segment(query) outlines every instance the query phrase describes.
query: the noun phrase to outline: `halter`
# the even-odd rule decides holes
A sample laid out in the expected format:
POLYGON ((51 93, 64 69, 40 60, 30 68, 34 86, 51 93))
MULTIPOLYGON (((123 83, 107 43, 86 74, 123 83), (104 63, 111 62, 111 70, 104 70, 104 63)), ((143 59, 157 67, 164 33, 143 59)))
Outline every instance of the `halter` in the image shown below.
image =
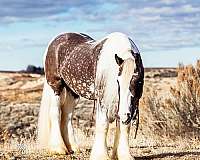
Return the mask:
MULTIPOLYGON (((134 138, 135 140, 136 138, 139 125, 139 107, 137 105, 135 119, 133 120, 136 120, 136 125, 135 123, 136 126, 134 138)), ((134 122, 131 124, 134 125, 134 122)))

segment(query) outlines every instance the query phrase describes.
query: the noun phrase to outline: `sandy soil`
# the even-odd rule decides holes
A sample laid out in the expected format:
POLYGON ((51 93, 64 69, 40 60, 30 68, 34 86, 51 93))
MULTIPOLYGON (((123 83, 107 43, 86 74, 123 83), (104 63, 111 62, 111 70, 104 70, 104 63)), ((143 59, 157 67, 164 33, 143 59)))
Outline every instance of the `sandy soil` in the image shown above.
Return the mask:
MULTIPOLYGON (((90 121, 94 102, 83 99, 80 100, 79 105, 75 108, 74 124, 76 128, 76 133, 82 149, 82 153, 76 153, 72 155, 59 156, 42 153, 37 150, 36 138, 37 122, 44 77, 37 74, 13 73, 0 73, 0 159, 88 159, 91 149, 92 142, 94 137, 93 133, 94 127, 94 121, 90 121)), ((136 140, 131 137, 131 152, 136 160, 149 159, 175 160, 182 159, 200 159, 200 145, 194 140, 193 142, 186 140, 183 143, 183 139, 173 141, 167 138, 163 140, 156 137, 148 137, 148 135, 144 135, 141 127, 136 140)), ((176 77, 170 77, 169 75, 176 72, 173 69, 169 70, 158 69, 153 71, 146 71, 145 86, 145 92, 143 96, 148 95, 148 88, 152 88, 158 91, 161 97, 165 97, 169 94, 170 86, 176 85, 176 77)), ((114 131, 114 124, 113 123, 109 133, 108 141, 109 143, 109 150, 110 152, 113 140, 112 136, 114 131)), ((131 132, 134 133, 134 126, 131 132)))

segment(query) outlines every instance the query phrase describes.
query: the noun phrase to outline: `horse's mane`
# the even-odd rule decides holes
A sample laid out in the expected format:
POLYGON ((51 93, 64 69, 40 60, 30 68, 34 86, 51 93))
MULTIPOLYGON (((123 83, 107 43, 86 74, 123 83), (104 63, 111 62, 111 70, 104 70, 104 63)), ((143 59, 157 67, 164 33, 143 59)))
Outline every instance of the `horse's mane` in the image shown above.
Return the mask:
POLYGON ((95 82, 97 87, 103 85, 103 92, 100 91, 98 96, 104 95, 103 102, 108 105, 106 107, 114 110, 116 109, 110 106, 115 106, 115 105, 118 101, 118 86, 117 82, 119 70, 119 67, 115 59, 115 53, 116 55, 124 60, 124 67, 123 74, 127 74, 127 77, 129 81, 129 83, 134 72, 135 66, 136 68, 134 58, 131 52, 132 47, 130 42, 127 36, 121 33, 112 33, 106 37, 106 41, 102 48, 97 66, 97 72, 96 79, 97 81, 95 82), (102 81, 102 84, 98 83, 102 81))

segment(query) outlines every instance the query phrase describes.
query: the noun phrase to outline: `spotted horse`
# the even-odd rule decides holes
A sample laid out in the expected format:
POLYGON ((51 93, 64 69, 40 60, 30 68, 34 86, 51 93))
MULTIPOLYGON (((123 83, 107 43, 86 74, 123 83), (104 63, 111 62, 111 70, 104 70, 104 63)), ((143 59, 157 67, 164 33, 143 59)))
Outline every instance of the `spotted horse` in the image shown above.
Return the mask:
POLYGON ((140 54, 138 49, 132 40, 126 34, 115 32, 97 41, 85 34, 79 33, 64 33, 59 35, 51 41, 46 50, 44 57, 44 61, 45 79, 39 115, 38 128, 38 141, 40 148, 47 149, 50 153, 61 154, 69 154, 79 150, 75 136, 72 121, 73 111, 79 100, 79 96, 96 102, 96 122, 95 137, 90 157, 91 160, 104 160, 109 159, 106 141, 107 134, 110 123, 116 120, 116 130, 113 149, 111 155, 111 159, 128 160, 133 159, 130 153, 129 146, 129 136, 131 121, 136 119, 138 112, 139 100, 142 95, 144 74, 144 70, 140 54))

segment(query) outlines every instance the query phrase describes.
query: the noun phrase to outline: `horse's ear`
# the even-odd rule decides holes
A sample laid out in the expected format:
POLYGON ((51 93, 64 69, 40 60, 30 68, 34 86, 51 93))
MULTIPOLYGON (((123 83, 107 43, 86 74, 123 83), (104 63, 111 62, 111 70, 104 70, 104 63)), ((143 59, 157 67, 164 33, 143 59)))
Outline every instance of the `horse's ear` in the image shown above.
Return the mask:
POLYGON ((123 59, 117 56, 117 54, 115 54, 115 58, 116 62, 120 67, 121 65, 124 61, 123 59))

